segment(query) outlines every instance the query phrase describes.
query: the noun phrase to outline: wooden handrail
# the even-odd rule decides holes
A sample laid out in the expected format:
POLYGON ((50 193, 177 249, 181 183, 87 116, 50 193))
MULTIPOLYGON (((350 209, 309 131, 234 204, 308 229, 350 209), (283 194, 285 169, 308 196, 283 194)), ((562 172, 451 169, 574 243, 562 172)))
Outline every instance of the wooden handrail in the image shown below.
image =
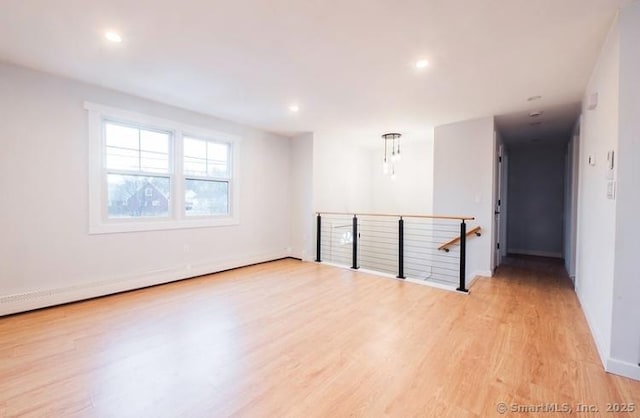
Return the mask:
MULTIPOLYGON (((460 241, 460 237, 459 236, 450 240, 438 247, 438 250, 445 250, 443 251, 448 252, 450 251, 448 247, 452 246, 460 241)), ((474 234, 477 236, 481 236, 481 228, 482 227, 478 226, 466 232, 466 236, 469 236, 474 234)))
POLYGON ((395 217, 404 218, 414 218, 437 219, 444 219, 453 220, 468 221, 475 220, 475 217, 465 216, 443 215, 429 215, 407 214, 379 213, 370 213, 348 212, 332 212, 316 211, 316 215, 345 215, 368 216, 395 217))

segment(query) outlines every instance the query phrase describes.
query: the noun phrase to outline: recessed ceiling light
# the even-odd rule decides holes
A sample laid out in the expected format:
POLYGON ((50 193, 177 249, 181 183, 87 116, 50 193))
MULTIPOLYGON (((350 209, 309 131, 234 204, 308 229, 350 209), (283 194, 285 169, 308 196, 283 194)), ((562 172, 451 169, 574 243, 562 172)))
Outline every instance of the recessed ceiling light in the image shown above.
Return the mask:
POLYGON ((298 105, 297 104, 293 104, 289 106, 289 110, 294 113, 300 112, 299 111, 300 109, 298 105))
POLYGON ((534 96, 532 96, 528 98, 527 97, 527 101, 533 101, 538 100, 542 98, 542 96, 538 95, 534 96))
POLYGON ((120 43, 122 42, 122 38, 118 33, 111 31, 107 31, 104 36, 107 40, 114 43, 120 43))
POLYGON ((540 116, 545 112, 541 110, 537 111, 533 111, 529 113, 529 117, 535 118, 536 117, 540 116))
POLYGON ((423 69, 429 66, 429 61, 425 59, 420 59, 415 63, 415 67, 418 69, 423 69))

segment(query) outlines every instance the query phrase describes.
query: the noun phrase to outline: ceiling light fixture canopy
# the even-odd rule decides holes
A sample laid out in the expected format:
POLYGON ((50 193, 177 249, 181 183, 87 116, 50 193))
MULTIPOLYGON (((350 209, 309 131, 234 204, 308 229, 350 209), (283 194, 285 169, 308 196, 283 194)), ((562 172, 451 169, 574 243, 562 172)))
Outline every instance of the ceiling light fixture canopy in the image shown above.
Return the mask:
POLYGON ((400 161, 401 156, 400 153, 400 137, 403 136, 399 133, 387 133, 382 135, 384 142, 384 150, 383 169, 383 173, 386 175, 390 174, 392 179, 395 180, 396 172, 396 163, 400 161), (388 156, 388 151, 390 145, 391 149, 390 156, 388 156))
POLYGON ((105 33, 105 38, 109 41, 115 43, 121 43, 122 41, 122 37, 117 33, 113 31, 109 31, 105 33))
POLYGON ((429 65, 429 61, 425 59, 420 59, 415 63, 415 67, 418 69, 422 69, 428 67, 429 65))

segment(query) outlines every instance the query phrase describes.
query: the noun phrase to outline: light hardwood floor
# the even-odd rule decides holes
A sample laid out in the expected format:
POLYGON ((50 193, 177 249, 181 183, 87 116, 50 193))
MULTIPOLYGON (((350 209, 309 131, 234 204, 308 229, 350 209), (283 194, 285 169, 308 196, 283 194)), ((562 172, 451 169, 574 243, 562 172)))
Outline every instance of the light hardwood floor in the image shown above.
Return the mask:
POLYGON ((604 373, 578 302, 559 265, 548 265, 522 260, 502 268, 495 279, 477 279, 469 296, 312 263, 284 260, 195 279, 0 319, 0 416, 172 417, 176 416, 207 417, 241 416, 256 417, 379 417, 480 417, 499 416, 495 406, 500 402, 523 405, 558 403, 597 405, 601 416, 640 416, 640 414, 605 414, 607 402, 634 402, 640 408, 640 383, 604 373))

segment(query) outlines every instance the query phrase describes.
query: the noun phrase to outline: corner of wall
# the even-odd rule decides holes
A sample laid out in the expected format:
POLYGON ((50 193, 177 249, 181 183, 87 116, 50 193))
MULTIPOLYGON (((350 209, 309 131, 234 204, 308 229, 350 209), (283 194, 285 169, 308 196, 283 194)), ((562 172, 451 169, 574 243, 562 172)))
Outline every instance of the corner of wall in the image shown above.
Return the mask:
POLYGON ((610 373, 640 381, 640 364, 635 364, 612 358, 607 358, 605 365, 605 370, 610 373))
POLYGON ((289 161, 290 169, 289 183, 291 192, 289 210, 290 227, 289 242, 291 256, 304 260, 310 260, 314 251, 315 233, 313 225, 314 173, 314 133, 303 133, 290 139, 290 157, 289 161))

